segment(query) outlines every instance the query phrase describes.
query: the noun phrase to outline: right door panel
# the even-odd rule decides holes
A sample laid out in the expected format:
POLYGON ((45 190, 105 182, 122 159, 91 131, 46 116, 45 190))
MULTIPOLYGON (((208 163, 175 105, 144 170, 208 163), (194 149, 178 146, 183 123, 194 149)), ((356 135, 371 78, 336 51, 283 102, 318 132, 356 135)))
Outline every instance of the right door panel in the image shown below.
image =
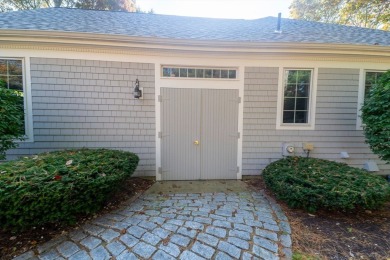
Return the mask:
POLYGON ((237 151, 238 129, 238 90, 220 90, 202 89, 201 102, 201 143, 200 147, 201 165, 201 179, 237 179, 237 151))

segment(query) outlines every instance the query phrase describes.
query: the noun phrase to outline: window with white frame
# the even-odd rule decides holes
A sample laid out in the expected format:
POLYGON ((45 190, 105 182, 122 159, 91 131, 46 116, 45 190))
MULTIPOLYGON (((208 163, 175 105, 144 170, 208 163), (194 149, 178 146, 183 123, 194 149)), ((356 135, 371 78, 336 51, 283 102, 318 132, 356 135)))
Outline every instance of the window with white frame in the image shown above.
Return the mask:
MULTIPOLYGON (((0 56, 0 87, 9 89, 15 91, 21 97, 24 109, 26 112, 25 106, 26 102, 25 99, 26 97, 24 84, 23 61, 22 59, 18 59, 2 58, 0 56)), ((27 136, 27 129, 26 114, 24 117, 24 125, 25 125, 23 130, 27 136)))
POLYGON ((282 119, 282 124, 291 125, 302 125, 310 123, 310 100, 312 84, 312 75, 313 71, 310 69, 285 69, 283 77, 283 100, 282 119))
POLYGON ((364 70, 362 70, 361 82, 360 84, 358 100, 358 112, 356 129, 358 130, 362 130, 363 128, 363 124, 361 118, 361 108, 364 103, 364 101, 369 94, 370 88, 378 82, 379 77, 385 73, 385 71, 364 70))
POLYGON ((365 76, 364 93, 364 100, 369 94, 369 92, 372 86, 374 85, 378 82, 378 78, 385 73, 382 71, 366 71, 365 76))

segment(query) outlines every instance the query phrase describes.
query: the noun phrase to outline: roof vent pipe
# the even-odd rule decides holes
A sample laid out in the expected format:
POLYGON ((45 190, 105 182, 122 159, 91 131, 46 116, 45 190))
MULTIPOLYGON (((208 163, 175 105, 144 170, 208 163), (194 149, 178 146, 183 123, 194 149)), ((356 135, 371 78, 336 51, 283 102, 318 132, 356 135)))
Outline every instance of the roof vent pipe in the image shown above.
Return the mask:
POLYGON ((281 33, 282 32, 281 29, 281 13, 278 13, 277 30, 276 28, 275 32, 277 33, 281 33))

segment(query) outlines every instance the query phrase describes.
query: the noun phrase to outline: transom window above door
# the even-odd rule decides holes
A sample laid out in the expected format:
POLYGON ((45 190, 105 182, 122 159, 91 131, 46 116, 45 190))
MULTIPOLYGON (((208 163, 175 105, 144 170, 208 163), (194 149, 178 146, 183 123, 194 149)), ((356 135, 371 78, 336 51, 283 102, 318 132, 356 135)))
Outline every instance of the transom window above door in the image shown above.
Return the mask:
POLYGON ((162 77, 167 78, 192 78, 192 79, 196 78, 201 79, 199 78, 206 79, 225 79, 229 80, 233 79, 237 79, 237 68, 213 68, 207 67, 209 68, 195 67, 184 67, 166 66, 162 66, 162 77))

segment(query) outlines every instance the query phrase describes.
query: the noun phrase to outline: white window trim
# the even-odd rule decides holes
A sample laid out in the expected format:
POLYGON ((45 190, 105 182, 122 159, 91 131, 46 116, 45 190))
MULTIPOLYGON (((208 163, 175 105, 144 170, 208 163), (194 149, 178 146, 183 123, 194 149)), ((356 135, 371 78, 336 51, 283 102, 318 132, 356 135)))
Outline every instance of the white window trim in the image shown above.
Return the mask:
POLYGON ((22 60, 23 82, 24 107, 25 119, 25 139, 22 141, 17 140, 16 142, 18 143, 29 142, 34 142, 33 133, 33 118, 32 113, 31 86, 30 63, 30 57, 21 57, 7 56, 1 55, 0 59, 17 60, 22 60))
POLYGON ((365 96, 365 89, 366 73, 369 72, 386 72, 386 70, 380 70, 364 69, 360 69, 359 76, 359 85, 358 96, 357 115, 356 126, 356 130, 363 130, 364 125, 362 121, 361 116, 362 114, 361 109, 363 105, 365 96))
POLYGON ((315 123, 316 105, 317 91, 318 71, 318 67, 313 68, 301 67, 279 67, 278 90, 277 108, 276 125, 276 130, 315 130, 315 123), (312 72, 310 91, 309 100, 309 107, 308 124, 301 124, 289 123, 287 124, 282 122, 283 115, 284 95, 284 75, 285 70, 311 70, 312 72))
POLYGON ((31 72, 30 63, 30 57, 25 57, 23 60, 24 71, 25 75, 23 78, 24 78, 24 92, 26 93, 25 104, 25 113, 26 137, 25 142, 34 142, 33 127, 33 122, 32 103, 31 82, 31 77, 30 70, 31 72))

